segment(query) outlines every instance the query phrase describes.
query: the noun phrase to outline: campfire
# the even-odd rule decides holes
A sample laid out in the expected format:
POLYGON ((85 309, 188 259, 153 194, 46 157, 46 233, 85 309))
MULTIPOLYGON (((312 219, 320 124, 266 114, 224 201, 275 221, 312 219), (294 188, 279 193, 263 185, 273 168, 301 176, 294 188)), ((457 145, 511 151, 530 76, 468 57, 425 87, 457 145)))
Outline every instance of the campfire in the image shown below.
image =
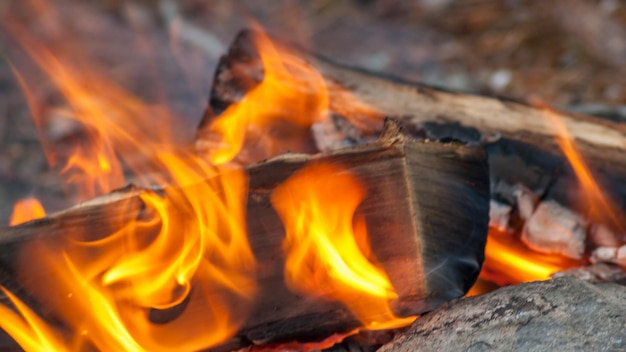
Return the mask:
POLYGON ((343 66, 270 36, 257 26, 239 33, 217 66, 207 107, 194 139, 181 142, 175 132, 180 121, 172 111, 148 104, 62 50, 48 47, 10 22, 6 27, 64 97, 65 108, 43 112, 32 93, 33 82, 15 66, 13 72, 28 100, 49 165, 58 168, 69 194, 76 195, 75 206, 48 215, 35 197, 15 203, 10 226, 0 230, 0 328, 6 332, 3 344, 30 350, 80 351, 95 350, 163 351, 314 350, 329 348, 351 336, 361 336, 364 345, 377 345, 376 333, 408 339, 409 326, 456 305, 501 287, 571 275, 598 281, 614 281, 625 278, 626 248, 623 187, 611 188, 625 179, 623 127, 617 123, 559 111, 536 99, 524 103, 445 91, 343 66), (50 118, 81 131, 60 146, 47 137, 50 118))

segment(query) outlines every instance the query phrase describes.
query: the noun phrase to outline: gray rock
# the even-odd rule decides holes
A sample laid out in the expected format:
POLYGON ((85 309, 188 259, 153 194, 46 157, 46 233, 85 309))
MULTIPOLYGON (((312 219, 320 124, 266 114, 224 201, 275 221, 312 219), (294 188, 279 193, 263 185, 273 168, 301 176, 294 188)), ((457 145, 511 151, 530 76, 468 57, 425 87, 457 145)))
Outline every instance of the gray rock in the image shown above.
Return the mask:
POLYGON ((418 319, 409 330, 382 347, 378 352, 432 351, 626 351, 626 287, 613 283, 591 284, 572 277, 566 277, 548 281, 527 283, 512 287, 505 287, 484 295, 466 298, 451 302, 418 319))

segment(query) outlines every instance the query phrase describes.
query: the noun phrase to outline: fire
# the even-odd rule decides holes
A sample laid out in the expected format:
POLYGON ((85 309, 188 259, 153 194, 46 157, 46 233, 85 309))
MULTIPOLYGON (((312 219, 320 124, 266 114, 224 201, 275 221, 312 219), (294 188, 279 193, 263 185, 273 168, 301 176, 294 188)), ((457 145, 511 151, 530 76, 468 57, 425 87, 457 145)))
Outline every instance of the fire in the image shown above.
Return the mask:
POLYGON ((374 263, 368 244, 367 233, 364 221, 355 211, 365 195, 363 188, 354 176, 338 167, 330 164, 315 163, 307 166, 274 190, 271 197, 272 204, 283 221, 286 231, 284 249, 286 253, 285 280, 292 290, 302 293, 342 301, 367 328, 388 328, 392 326, 405 326, 415 318, 397 318, 391 311, 389 304, 397 295, 384 271, 374 263))
MULTIPOLYGON (((63 58, 24 35, 19 36, 27 50, 41 68, 45 71, 68 101, 69 108, 61 108, 49 109, 50 113, 60 119, 68 119, 79 123, 84 129, 87 136, 70 151, 63 153, 56 150, 43 132, 46 122, 42 112, 44 108, 38 105, 26 79, 13 67, 13 71, 27 97, 36 125, 40 131, 39 136, 49 163, 53 167, 61 166, 61 173, 67 186, 76 186, 79 200, 91 199, 97 195, 109 192, 124 185, 124 177, 121 165, 115 153, 115 148, 113 144, 114 130, 122 128, 126 121, 116 121, 114 117, 129 117, 132 111, 118 111, 134 105, 128 101, 131 96, 117 88, 110 82, 89 70, 84 71, 73 69, 74 65, 64 62, 63 58), (111 103, 119 101, 119 105, 111 103), (97 87, 102 88, 101 92, 97 87)), ((131 138, 126 140, 135 143, 131 138)), ((120 133, 117 137, 124 136, 120 133)))
POLYGON ((589 208, 589 218, 600 223, 603 223, 613 227, 623 233, 624 229, 622 218, 622 214, 616 214, 614 209, 619 209, 610 198, 606 197, 600 186, 588 167, 570 135, 565 122, 554 113, 551 108, 541 101, 534 101, 535 104, 543 109, 544 114, 551 128, 554 132, 557 142, 573 169, 580 183, 585 199, 586 204, 589 208))
POLYGON ((43 207, 38 199, 32 197, 23 199, 17 202, 14 206, 10 221, 10 226, 13 226, 32 220, 45 217, 46 213, 43 207))
MULTIPOLYGON (((546 255, 531 250, 521 243, 518 237, 512 234, 491 227, 485 251, 484 269, 481 273, 482 278, 493 281, 500 285, 515 284, 528 281, 547 280, 556 272, 584 264, 580 261, 572 260, 556 255, 546 255)), ((569 133, 565 122, 561 119, 543 102, 535 100, 533 104, 542 108, 547 122, 547 127, 553 130, 557 143, 572 167, 580 183, 585 198, 584 200, 589 209, 587 216, 595 222, 607 224, 623 232, 623 223, 615 212, 616 207, 611 199, 607 198, 582 157, 569 133)), ((480 292, 477 288, 474 292, 480 292)))
POLYGON ((4 287, 0 286, 1 290, 9 299, 22 316, 5 306, 0 304, 0 314, 4 317, 0 321, 0 327, 13 337, 18 344, 26 351, 69 351, 66 347, 60 334, 53 329, 25 304, 4 287))
MULTIPOLYGON (((89 238, 89 234, 69 234, 63 242, 57 239, 36 241, 26 247, 20 255, 21 261, 18 265, 18 278, 31 293, 77 334, 65 345, 92 345, 101 350, 153 351, 196 350, 207 348, 223 341, 234 334, 245 318, 256 288, 254 259, 246 238, 244 208, 247 189, 245 178, 241 170, 217 169, 218 173, 205 182, 180 188, 167 188, 164 195, 146 193, 141 196, 147 210, 145 218, 129 224, 106 238, 89 238), (172 315, 176 319, 156 324, 149 317, 159 311, 172 315), (33 265, 32 258, 37 258, 37 265, 33 265)), ((188 174, 195 169, 175 158, 172 163, 181 174, 188 174)))
POLYGON ((301 139, 294 141, 272 137, 272 130, 283 131, 278 133, 284 135, 292 134, 303 126, 307 131, 312 124, 326 118, 329 101, 327 90, 323 77, 311 66, 296 55, 272 43, 268 37, 260 31, 256 31, 255 41, 264 69, 264 76, 262 82, 247 92, 240 102, 231 104, 209 127, 209 134, 215 136, 214 144, 208 151, 208 157, 214 164, 220 164, 231 160, 237 156, 247 141, 253 141, 258 156, 252 160, 259 160, 288 151, 299 151, 303 149, 301 139))
POLYGON ((519 238, 512 233, 502 231, 492 227, 489 232, 485 252, 485 260, 481 274, 482 278, 495 282, 499 285, 507 285, 540 280, 548 280, 553 273, 573 267, 581 264, 580 262, 556 255, 548 255, 535 252, 524 245, 519 238))
POLYGON ((1 326, 26 349, 45 350, 81 350, 85 349, 143 351, 202 350, 223 342, 234 335, 246 318, 256 291, 256 264, 247 236, 245 213, 247 197, 247 178, 240 166, 224 164, 228 159, 220 159, 220 166, 209 163, 176 143, 173 134, 175 117, 165 109, 145 103, 100 74, 88 64, 68 60, 71 54, 45 47, 22 31, 14 30, 15 35, 30 55, 59 89, 65 99, 66 107, 49 107, 39 104, 31 87, 36 86, 16 69, 14 71, 27 97, 51 166, 59 165, 65 181, 84 200, 125 185, 123 165, 136 172, 135 180, 147 184, 168 185, 161 193, 145 192, 140 195, 144 208, 139 218, 126 224, 107 236, 98 239, 78 228, 61 239, 41 239, 25 245, 19 254, 15 273, 20 283, 58 319, 59 323, 51 323, 39 318, 15 297, 10 296, 19 313, 12 313, 10 322, 1 326), (72 120, 81 126, 85 135, 70 152, 56 150, 44 132, 50 116, 72 120))
MULTIPOLYGON (((65 106, 47 106, 38 101, 32 88, 37 84, 12 67, 31 108, 50 165, 59 168, 65 182, 83 201, 125 185, 128 168, 135 173, 134 181, 164 187, 160 192, 145 191, 139 196, 144 208, 135 220, 116 226, 116 232, 97 237, 80 229, 55 239, 42 237, 23 246, 17 256, 16 279, 46 310, 48 316, 55 316, 54 323, 43 318, 5 289, 17 312, 0 304, 1 326, 26 350, 116 350, 141 351, 203 350, 224 342, 238 331, 250 312, 257 288, 256 275, 257 265, 247 237, 246 224, 247 177, 235 160, 266 158, 288 150, 303 150, 301 138, 289 140, 292 130, 310 132, 310 126, 326 118, 329 101, 323 78, 309 64, 273 43, 263 33, 257 33, 256 42, 264 68, 264 80, 214 120, 209 128, 216 141, 201 158, 175 142, 176 118, 169 110, 145 103, 102 75, 90 63, 71 60, 81 56, 46 47, 11 22, 6 25, 63 95, 65 106), (69 151, 56 148, 45 132, 51 116, 75 122, 84 136, 69 151), (240 156, 254 150, 255 158, 240 156)), ((287 260, 286 277, 295 291, 343 301, 368 328, 385 328, 409 324, 414 318, 396 318, 388 305, 397 297, 384 271, 374 263, 368 245, 364 221, 354 212, 365 194, 354 177, 331 166, 316 165, 304 171, 279 189, 273 198, 279 211, 290 201, 281 197, 311 171, 332 182, 316 196, 314 187, 301 194, 305 202, 297 213, 281 214, 289 235, 285 243, 287 260), (313 281, 296 282, 298 262, 312 266, 313 281), (346 198, 329 206, 329 194, 335 186, 346 192, 346 198), (302 221, 308 222, 297 231, 291 226, 302 221)))
MULTIPOLYGON (((203 350, 224 342, 238 331, 250 312, 257 288, 256 277, 257 265, 247 237, 246 222, 247 178, 236 162, 264 159, 289 150, 305 150, 301 136, 310 134, 310 126, 327 118, 329 107, 328 87, 320 73, 304 60, 274 43, 257 31, 255 44, 264 68, 264 79, 212 121, 208 129, 213 140, 201 157, 174 142, 175 116, 165 108, 145 103, 100 74, 90 65, 66 59, 74 55, 49 49, 19 30, 12 31, 41 69, 50 77, 65 99, 66 107, 41 106, 31 88, 36 85, 12 69, 25 93, 38 128, 44 132, 49 116, 71 120, 79 124, 86 136, 68 152, 57 151, 41 131, 40 136, 50 165, 59 168, 67 185, 74 187, 83 201, 125 185, 127 168, 144 184, 166 186, 161 192, 144 192, 139 196, 144 207, 140 216, 107 236, 96 237, 79 229, 59 239, 40 238, 24 245, 18 256, 16 279, 57 319, 53 323, 42 318, 8 290, 2 288, 18 312, 0 304, 0 326, 25 349, 69 351, 90 349, 140 351, 203 350)), ((271 201, 284 224, 285 282, 296 293, 342 302, 367 329, 381 329, 409 325, 415 318, 397 318, 390 307, 397 295, 386 273, 376 262, 369 246, 366 223, 357 210, 366 193, 355 176, 335 165, 314 163, 299 171, 272 192, 271 201)), ((571 265, 559 258, 543 256, 509 243, 512 237, 492 232, 487 243, 485 268, 503 268, 510 276, 501 284, 546 279, 553 272, 571 265)), ((332 108, 349 116, 362 116, 351 121, 364 129, 373 121, 382 122, 381 114, 338 87, 330 87, 345 105, 332 108)), ((11 225, 46 215, 31 199, 17 205, 11 225), (30 215, 17 216, 24 207, 31 207, 30 215)), ((572 162, 583 183, 593 191, 596 183, 587 180, 588 169, 572 162)), ((571 140, 560 141, 567 156, 571 140)), ((606 202, 595 199, 603 207, 606 202)))

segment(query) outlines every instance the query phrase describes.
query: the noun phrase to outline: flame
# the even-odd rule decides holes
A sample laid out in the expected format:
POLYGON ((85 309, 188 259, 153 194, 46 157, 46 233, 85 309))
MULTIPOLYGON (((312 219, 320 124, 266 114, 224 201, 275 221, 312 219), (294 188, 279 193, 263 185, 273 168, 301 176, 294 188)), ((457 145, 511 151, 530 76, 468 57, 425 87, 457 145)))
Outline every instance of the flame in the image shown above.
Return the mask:
POLYGON ((281 134, 287 134, 300 126, 307 130, 314 123, 326 118, 328 106, 328 93, 323 77, 309 64, 298 56, 272 43, 262 31, 256 31, 255 36, 255 43, 264 67, 263 81, 253 88, 238 102, 232 104, 212 122, 208 129, 210 135, 215 135, 216 139, 207 156, 214 164, 221 164, 230 161, 238 155, 247 140, 254 140, 258 145, 254 147, 260 155, 255 160, 266 158, 283 152, 303 149, 301 140, 291 145, 288 141, 272 137, 272 130, 279 130, 281 134))
POLYGON ((59 119, 63 118, 78 122, 85 130, 87 137, 72 147, 71 151, 63 153, 57 151, 42 131, 45 127, 46 121, 42 112, 44 109, 37 103, 26 79, 12 66, 13 71, 27 97, 36 125, 40 131, 39 136, 49 163, 53 167, 62 164, 61 174, 64 178, 65 184, 77 187, 78 197, 82 200, 91 199, 97 195, 109 192, 124 185, 124 177, 120 163, 115 154, 111 131, 122 126, 125 122, 112 120, 112 116, 128 116, 129 114, 119 113, 111 110, 123 109, 130 96, 118 89, 108 81, 88 70, 82 72, 72 69, 73 65, 63 62, 63 59, 30 38, 20 35, 25 47, 41 68, 45 71, 68 101, 70 108, 64 109, 49 109, 51 116, 55 116, 59 119), (95 94, 97 85, 102 89, 102 93, 95 94), (109 105, 114 102, 120 101, 121 105, 109 105))
POLYGON ((30 198, 26 198, 18 201, 14 206, 10 221, 10 226, 13 226, 32 220, 45 217, 46 213, 43 207, 37 198, 32 197, 30 198))
POLYGON ((140 196, 146 207, 144 218, 131 223, 106 238, 89 238, 89 234, 81 233, 70 234, 63 240, 58 239, 34 241, 23 248, 17 268, 18 278, 24 287, 77 334, 64 343, 68 346, 91 344, 100 350, 159 351, 204 349, 224 341, 235 333, 246 317, 250 302, 256 290, 254 258, 248 244, 245 229, 245 199, 247 192, 246 179, 241 169, 215 168, 201 164, 190 165, 174 155, 161 155, 161 160, 168 160, 177 172, 174 179, 213 172, 214 176, 205 181, 179 188, 167 188, 164 195, 145 193, 140 196), (178 311, 173 320, 158 324, 151 321, 151 312, 169 310, 178 311))
POLYGON ((343 302, 368 329, 408 325, 414 318, 398 318, 392 313, 389 304, 397 295, 384 271, 373 262, 368 244, 366 228, 363 219, 356 214, 356 209, 364 197, 364 190, 354 176, 338 167, 324 163, 314 163, 307 166, 275 189, 271 196, 271 202, 284 223, 286 234, 284 249, 286 253, 285 278, 287 285, 294 291, 343 302))
MULTIPOLYGON (((133 223, 105 239, 96 241, 38 244, 29 245, 25 251, 26 258, 38 258, 36 263, 25 263, 19 271, 35 294, 46 294, 38 298, 49 305, 79 334, 76 339, 86 340, 103 350, 170 350, 180 348, 194 350, 212 346, 233 335, 246 315, 245 308, 255 289, 253 278, 254 260, 246 238, 244 213, 246 190, 246 181, 241 170, 214 169, 186 152, 157 152, 153 159, 168 170, 168 178, 173 185, 188 186, 176 191, 168 189, 164 198, 150 193, 141 196, 146 206, 157 214, 156 218, 144 223, 133 223), (147 312, 156 309, 165 309, 178 306, 188 299, 184 313, 171 323, 158 325, 150 322, 147 312), (29 267, 54 268, 53 275, 33 281, 34 273, 29 274, 29 267), (152 232, 159 227, 160 231, 151 242, 141 233, 152 232)), ((82 175, 103 175, 117 160, 97 154, 93 168, 81 168, 82 175)), ((6 329, 25 349, 28 344, 13 330, 6 329)), ((79 149, 72 159, 92 161, 88 150, 83 158, 79 149)), ((105 119, 107 109, 91 117, 105 119)), ((76 99, 89 96, 89 92, 78 92, 76 99)), ((76 240, 89 234, 71 234, 76 240)), ((78 179, 79 184, 89 184, 89 179, 78 179)), ((54 333, 46 337, 53 340, 54 333)), ((119 100, 116 107, 126 100, 119 100)))
POLYGON ((535 252, 528 248, 520 241, 519 237, 509 232, 504 232, 491 226, 488 236, 485 252, 485 259, 480 277, 495 282, 499 285, 503 285, 518 284, 524 282, 544 280, 550 279, 553 273, 573 267, 581 265, 581 262, 563 257, 558 255, 548 255, 535 252))
POLYGON ((600 223, 604 223, 617 229, 621 232, 625 232, 621 214, 616 214, 614 209, 619 209, 611 199, 606 197, 604 193, 576 147, 565 123, 549 106, 535 98, 534 104, 542 109, 544 115, 549 122, 550 127, 554 132, 557 142, 573 169, 579 181, 583 191, 584 200, 589 208, 589 218, 600 223))
POLYGON ((3 318, 0 321, 0 328, 4 330, 15 339, 15 340, 25 351, 69 351, 63 339, 58 332, 54 330, 24 303, 4 287, 0 286, 2 291, 15 307, 19 314, 0 303, 0 314, 3 318))
MULTIPOLYGON (((494 282, 501 285, 517 284, 523 282, 542 280, 548 280, 556 272, 584 264, 583 262, 566 258, 555 254, 547 255, 533 251, 521 243, 519 237, 491 226, 485 250, 485 260, 480 277, 494 282)), ((619 219, 622 217, 615 213, 615 209, 619 209, 610 198, 607 198, 582 157, 569 133, 566 123, 549 106, 537 99, 533 99, 533 104, 542 110, 546 119, 550 123, 546 126, 553 131, 557 142, 573 169, 580 183, 585 202, 589 209, 589 218, 600 223, 609 224, 623 233, 623 222, 619 219)), ((478 294, 486 291, 484 287, 479 287, 482 283, 478 283, 471 291, 471 294, 478 294)))
POLYGON ((27 350, 84 350, 86 345, 101 350, 154 351, 183 350, 202 350, 223 342, 235 334, 247 316, 256 290, 256 263, 247 238, 245 213, 247 196, 247 177, 240 167, 232 165, 212 165, 176 143, 173 114, 162 107, 146 104, 102 75, 88 64, 68 60, 71 54, 45 47, 21 30, 12 30, 21 44, 62 93, 67 106, 60 108, 41 105, 31 87, 36 85, 15 68, 14 72, 26 95, 50 164, 54 166, 60 165, 65 183, 76 188, 82 200, 105 193, 126 183, 122 164, 136 173, 135 180, 147 184, 168 185, 161 193, 145 192, 139 196, 144 206, 141 215, 107 236, 97 238, 79 228, 61 238, 37 240, 25 245, 18 255, 16 275, 20 283, 61 322, 62 326, 47 323, 28 310, 19 308, 19 300, 12 300, 23 318, 13 313, 14 327, 5 329, 27 350), (76 121, 86 135, 69 152, 56 150, 43 132, 51 116, 76 121), (54 344, 55 348, 30 348, 54 344))
MULTIPOLYGON (((215 142, 201 159, 175 142, 175 115, 158 105, 145 103, 104 76, 91 64, 75 59, 81 55, 44 46, 10 20, 6 25, 63 96, 64 106, 43 105, 32 88, 39 85, 15 67, 11 67, 26 97, 50 166, 59 168, 67 186, 83 201, 125 185, 125 172, 132 170, 141 184, 167 186, 159 192, 144 192, 138 196, 144 208, 136 219, 115 227, 115 233, 96 236, 79 228, 61 238, 38 238, 21 247, 14 273, 20 283, 55 319, 53 323, 41 318, 10 292, 5 291, 18 312, 0 304, 0 311, 6 318, 0 324, 25 350, 110 350, 145 351, 200 350, 222 343, 237 332, 249 313, 257 287, 255 259, 247 238, 245 213, 248 181, 240 166, 228 162, 254 151, 253 159, 266 158, 287 150, 303 150, 301 136, 290 139, 293 131, 310 135, 310 126, 326 118, 329 102, 323 77, 301 58, 271 43, 265 35, 257 32, 256 43, 264 68, 264 79, 239 102, 231 105, 209 126, 215 142), (73 121, 81 130, 70 150, 61 150, 45 133, 55 118, 73 121)), ((289 281, 296 278, 293 262, 306 262, 315 273, 311 280, 291 284, 296 290, 343 301, 369 329, 405 326, 415 318, 396 318, 389 305, 397 296, 384 272, 372 262, 364 221, 354 213, 364 194, 355 178, 332 167, 314 166, 298 175, 307 175, 310 169, 332 179, 328 184, 347 189, 348 197, 328 208, 314 192, 302 193, 303 201, 314 202, 283 218, 289 231, 285 246, 290 267, 285 271, 289 281), (294 222, 307 221, 306 228, 290 229, 294 222), (342 209, 327 214, 326 209, 342 209), (302 241, 303 252, 296 250, 302 241), (354 294, 364 297, 355 301, 354 294)), ((276 204, 282 209, 281 193, 289 191, 296 177, 275 194, 276 204)))

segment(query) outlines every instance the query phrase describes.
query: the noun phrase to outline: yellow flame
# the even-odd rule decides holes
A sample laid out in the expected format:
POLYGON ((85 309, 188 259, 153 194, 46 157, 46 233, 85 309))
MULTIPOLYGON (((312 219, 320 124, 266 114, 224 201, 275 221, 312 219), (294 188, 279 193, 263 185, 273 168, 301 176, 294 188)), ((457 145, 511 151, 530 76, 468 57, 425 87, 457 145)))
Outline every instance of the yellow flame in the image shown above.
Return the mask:
POLYGON ((398 297, 383 269, 374 264, 369 252, 366 228, 362 219, 355 214, 357 207, 364 197, 364 190, 356 178, 348 172, 330 164, 315 163, 305 167, 274 190, 271 196, 271 202, 284 223, 286 234, 284 248, 286 253, 285 280, 291 289, 301 293, 342 301, 367 328, 378 328, 409 324, 414 318, 396 318, 388 304, 398 297))
POLYGON ((491 226, 488 236, 485 252, 485 259, 481 273, 481 277, 488 280, 493 281, 500 285, 518 284, 523 282, 547 280, 556 272, 580 265, 580 261, 573 260, 557 255, 548 255, 535 252, 528 248, 520 241, 519 237, 511 233, 501 231, 491 226))
POLYGON ((0 286, 0 288, 15 307, 19 314, 0 303, 0 315, 3 317, 0 320, 0 328, 4 330, 15 339, 15 340, 25 351, 70 351, 63 338, 24 303, 4 287, 0 286))
MULTIPOLYGON (((495 282, 500 285, 516 284, 524 282, 550 279, 551 275, 559 271, 582 265, 584 262, 568 259, 555 254, 549 255, 534 252, 520 242, 518 237, 494 228, 490 228, 485 253, 485 260, 480 277, 495 282)), ((573 169, 580 183, 586 204, 589 208, 589 216, 592 220, 611 225, 622 231, 623 223, 615 212, 618 208, 611 199, 607 198, 576 147, 565 123, 554 110, 538 99, 534 99, 533 104, 542 110, 547 122, 546 127, 553 131, 557 142, 573 169)), ((477 287, 472 290, 473 294, 483 292, 477 287)))
POLYGON ((612 200, 605 195, 579 151, 576 147, 565 123, 556 112, 543 102, 537 100, 533 102, 541 108, 545 116, 549 123, 549 127, 553 130, 558 144, 572 167, 579 181, 582 188, 586 203, 589 207, 589 215, 590 219, 612 226, 624 233, 624 228, 622 218, 622 214, 616 214, 616 209, 619 209, 612 200))
MULTIPOLYGON (((63 343, 71 350, 81 350, 80 346, 93 346, 99 350, 158 351, 205 349, 222 342, 234 334, 247 317, 256 288, 256 264, 247 238, 245 214, 247 195, 247 177, 239 167, 210 165, 175 142, 172 113, 163 109, 146 104, 98 73, 87 64, 67 61, 71 55, 46 48, 24 32, 14 31, 23 46, 59 89, 68 104, 64 109, 47 109, 57 115, 79 122, 87 135, 64 160, 53 150, 46 150, 51 164, 67 161, 62 170, 66 183, 76 185, 83 200, 124 185, 122 163, 137 173, 137 179, 149 184, 170 185, 160 194, 145 192, 140 197, 145 207, 140 218, 129 222, 115 232, 97 238, 79 228, 55 240, 43 239, 25 245, 19 254, 16 274, 21 284, 73 332, 63 343), (176 316, 167 322, 152 322, 155 315, 176 316)), ((26 94, 39 128, 46 127, 46 121, 30 89, 34 84, 14 70, 26 94)), ((26 349, 31 343, 18 336, 33 334, 35 327, 22 324, 19 329, 6 329, 26 349)), ((45 338, 52 341, 58 333, 54 327, 48 326, 45 338)), ((44 148, 53 146, 43 138, 44 148)))
POLYGON ((30 198, 26 198, 18 201, 14 206, 10 221, 10 226, 13 226, 32 220, 45 217, 46 213, 43 207, 38 199, 32 197, 30 198))
POLYGON ((239 102, 231 104, 222 114, 213 121, 209 128, 209 133, 216 136, 215 145, 209 150, 208 157, 214 164, 222 164, 235 158, 247 140, 255 140, 258 156, 255 160, 266 158, 287 151, 300 151, 303 137, 294 141, 272 137, 272 129, 287 130, 292 132, 280 131, 282 135, 294 134, 294 130, 304 127, 307 132, 309 126, 326 118, 328 106, 328 96, 323 77, 309 64, 296 55, 273 44, 267 36, 261 32, 256 32, 255 44, 259 52, 264 68, 264 76, 262 82, 250 90, 239 102))
MULTIPOLYGON (((251 160, 269 157, 288 150, 303 150, 301 135, 308 135, 310 125, 327 117, 328 97, 322 76, 297 56, 272 44, 264 34, 258 34, 256 40, 264 68, 264 79, 238 103, 232 105, 209 126, 217 141, 202 159, 174 142, 175 116, 164 108, 144 103, 84 62, 69 60, 75 54, 47 48, 13 23, 7 25, 25 49, 64 96, 66 107, 41 106, 32 90, 39 82, 31 81, 13 69, 25 93, 50 164, 60 167, 66 183, 77 188, 80 198, 85 200, 110 191, 125 184, 123 165, 135 172, 137 180, 148 184, 169 185, 162 193, 142 193, 140 198, 144 207, 138 219, 115 227, 114 233, 94 235, 78 228, 61 238, 41 238, 24 245, 17 256, 16 275, 21 284, 61 322, 62 328, 46 323, 13 296, 12 300, 22 317, 0 305, 8 322, 1 326, 27 350, 60 350, 149 351, 202 350, 223 342, 237 331, 248 315, 256 288, 256 263, 247 238, 245 212, 248 181, 242 169, 226 164, 243 152, 256 154, 251 160), (69 154, 60 153, 44 135, 49 116, 44 111, 78 122, 88 137, 76 144, 69 154)), ((414 318, 396 318, 388 305, 396 295, 384 272, 373 263, 369 253, 364 222, 353 214, 363 196, 361 188, 352 177, 342 173, 334 181, 347 188, 350 199, 340 201, 349 208, 339 213, 307 210, 309 205, 299 204, 301 210, 314 226, 303 230, 316 236, 312 241, 297 236, 290 229, 288 262, 313 260, 315 267, 313 281, 292 284, 313 294, 342 300, 368 328, 383 328, 409 324, 414 318), (295 244, 303 240, 306 254, 297 254, 295 244), (323 255, 312 254, 312 249, 325 251, 323 255), (319 225, 329 218, 327 226, 319 225)), ((305 200, 321 210, 336 208, 311 193, 304 193, 305 200)), ((288 229, 299 215, 294 213, 284 220, 288 229)), ((358 109, 359 113, 368 110, 363 106, 358 109)))
MULTIPOLYGON (((70 234, 64 242, 58 239, 36 241, 25 246, 18 267, 19 279, 35 297, 65 322, 77 334, 74 338, 94 345, 100 350, 152 351, 195 350, 207 348, 223 341, 234 334, 245 318, 256 287, 255 278, 255 262, 248 244, 245 228, 245 198, 247 191, 245 176, 240 169, 213 169, 214 176, 204 182, 176 189, 172 188, 165 189, 165 196, 149 193, 141 194, 146 207, 146 219, 132 223, 106 238, 89 240, 89 234, 70 234), (183 311, 170 322, 157 324, 150 320, 151 310, 179 309, 183 311), (32 258, 37 258, 34 266, 32 258)), ((197 165, 193 168, 176 158, 177 171, 187 175, 208 166, 197 165)))

